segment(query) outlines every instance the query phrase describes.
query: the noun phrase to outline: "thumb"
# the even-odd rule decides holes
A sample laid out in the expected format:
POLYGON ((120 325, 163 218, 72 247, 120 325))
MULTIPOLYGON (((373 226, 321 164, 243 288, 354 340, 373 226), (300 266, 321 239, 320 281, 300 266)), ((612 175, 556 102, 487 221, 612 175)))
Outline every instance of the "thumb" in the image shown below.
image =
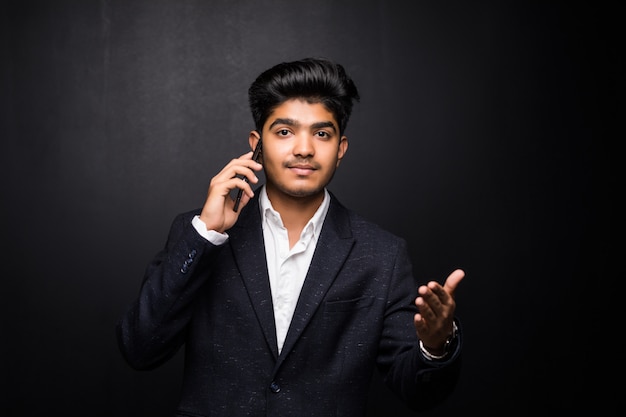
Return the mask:
POLYGON ((453 296, 456 289, 459 284, 465 276, 465 272, 461 269, 456 269, 448 276, 444 284, 444 288, 449 294, 453 296))

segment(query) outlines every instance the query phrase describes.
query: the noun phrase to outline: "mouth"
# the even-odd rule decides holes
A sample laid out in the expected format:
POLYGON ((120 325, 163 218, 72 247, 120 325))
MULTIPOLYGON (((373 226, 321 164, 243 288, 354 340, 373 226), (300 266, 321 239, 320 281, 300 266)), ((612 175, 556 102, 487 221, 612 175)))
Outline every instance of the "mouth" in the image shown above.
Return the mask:
POLYGON ((315 172, 317 168, 311 165, 307 164, 296 164, 294 165, 289 165, 288 168, 290 171, 299 176, 306 176, 310 175, 315 172))

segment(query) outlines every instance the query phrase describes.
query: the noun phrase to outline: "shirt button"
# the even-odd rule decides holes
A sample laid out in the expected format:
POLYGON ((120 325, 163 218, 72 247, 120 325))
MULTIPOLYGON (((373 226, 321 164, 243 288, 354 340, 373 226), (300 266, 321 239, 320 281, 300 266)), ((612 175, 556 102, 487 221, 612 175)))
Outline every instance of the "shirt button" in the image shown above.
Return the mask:
POLYGON ((279 384, 275 381, 270 384, 270 389, 273 393, 277 393, 280 392, 281 388, 279 384))

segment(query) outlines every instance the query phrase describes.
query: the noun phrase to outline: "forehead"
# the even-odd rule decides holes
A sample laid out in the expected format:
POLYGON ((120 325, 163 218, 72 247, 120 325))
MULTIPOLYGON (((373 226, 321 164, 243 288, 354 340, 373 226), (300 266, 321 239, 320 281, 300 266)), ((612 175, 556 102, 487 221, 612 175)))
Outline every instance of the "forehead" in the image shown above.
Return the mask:
POLYGON ((282 119, 289 120, 300 125, 310 125, 322 122, 331 122, 338 129, 338 123, 334 115, 325 105, 320 102, 311 103, 303 99, 290 99, 273 108, 266 121, 265 127, 273 124, 278 119, 282 119))

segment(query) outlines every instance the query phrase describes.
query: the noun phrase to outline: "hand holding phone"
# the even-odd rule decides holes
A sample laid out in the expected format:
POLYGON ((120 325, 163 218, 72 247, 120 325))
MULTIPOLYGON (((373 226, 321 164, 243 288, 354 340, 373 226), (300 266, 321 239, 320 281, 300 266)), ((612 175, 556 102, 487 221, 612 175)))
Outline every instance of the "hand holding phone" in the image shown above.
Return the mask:
MULTIPOLYGON (((259 140, 253 152, 252 159, 257 163, 260 156, 262 147, 262 141, 260 137, 259 140)), ((243 192, 243 190, 239 188, 236 198, 235 203, 233 209, 236 213, 237 212, 239 207, 243 192)), ((243 177, 244 182, 248 182, 248 181, 247 177, 243 177)))

